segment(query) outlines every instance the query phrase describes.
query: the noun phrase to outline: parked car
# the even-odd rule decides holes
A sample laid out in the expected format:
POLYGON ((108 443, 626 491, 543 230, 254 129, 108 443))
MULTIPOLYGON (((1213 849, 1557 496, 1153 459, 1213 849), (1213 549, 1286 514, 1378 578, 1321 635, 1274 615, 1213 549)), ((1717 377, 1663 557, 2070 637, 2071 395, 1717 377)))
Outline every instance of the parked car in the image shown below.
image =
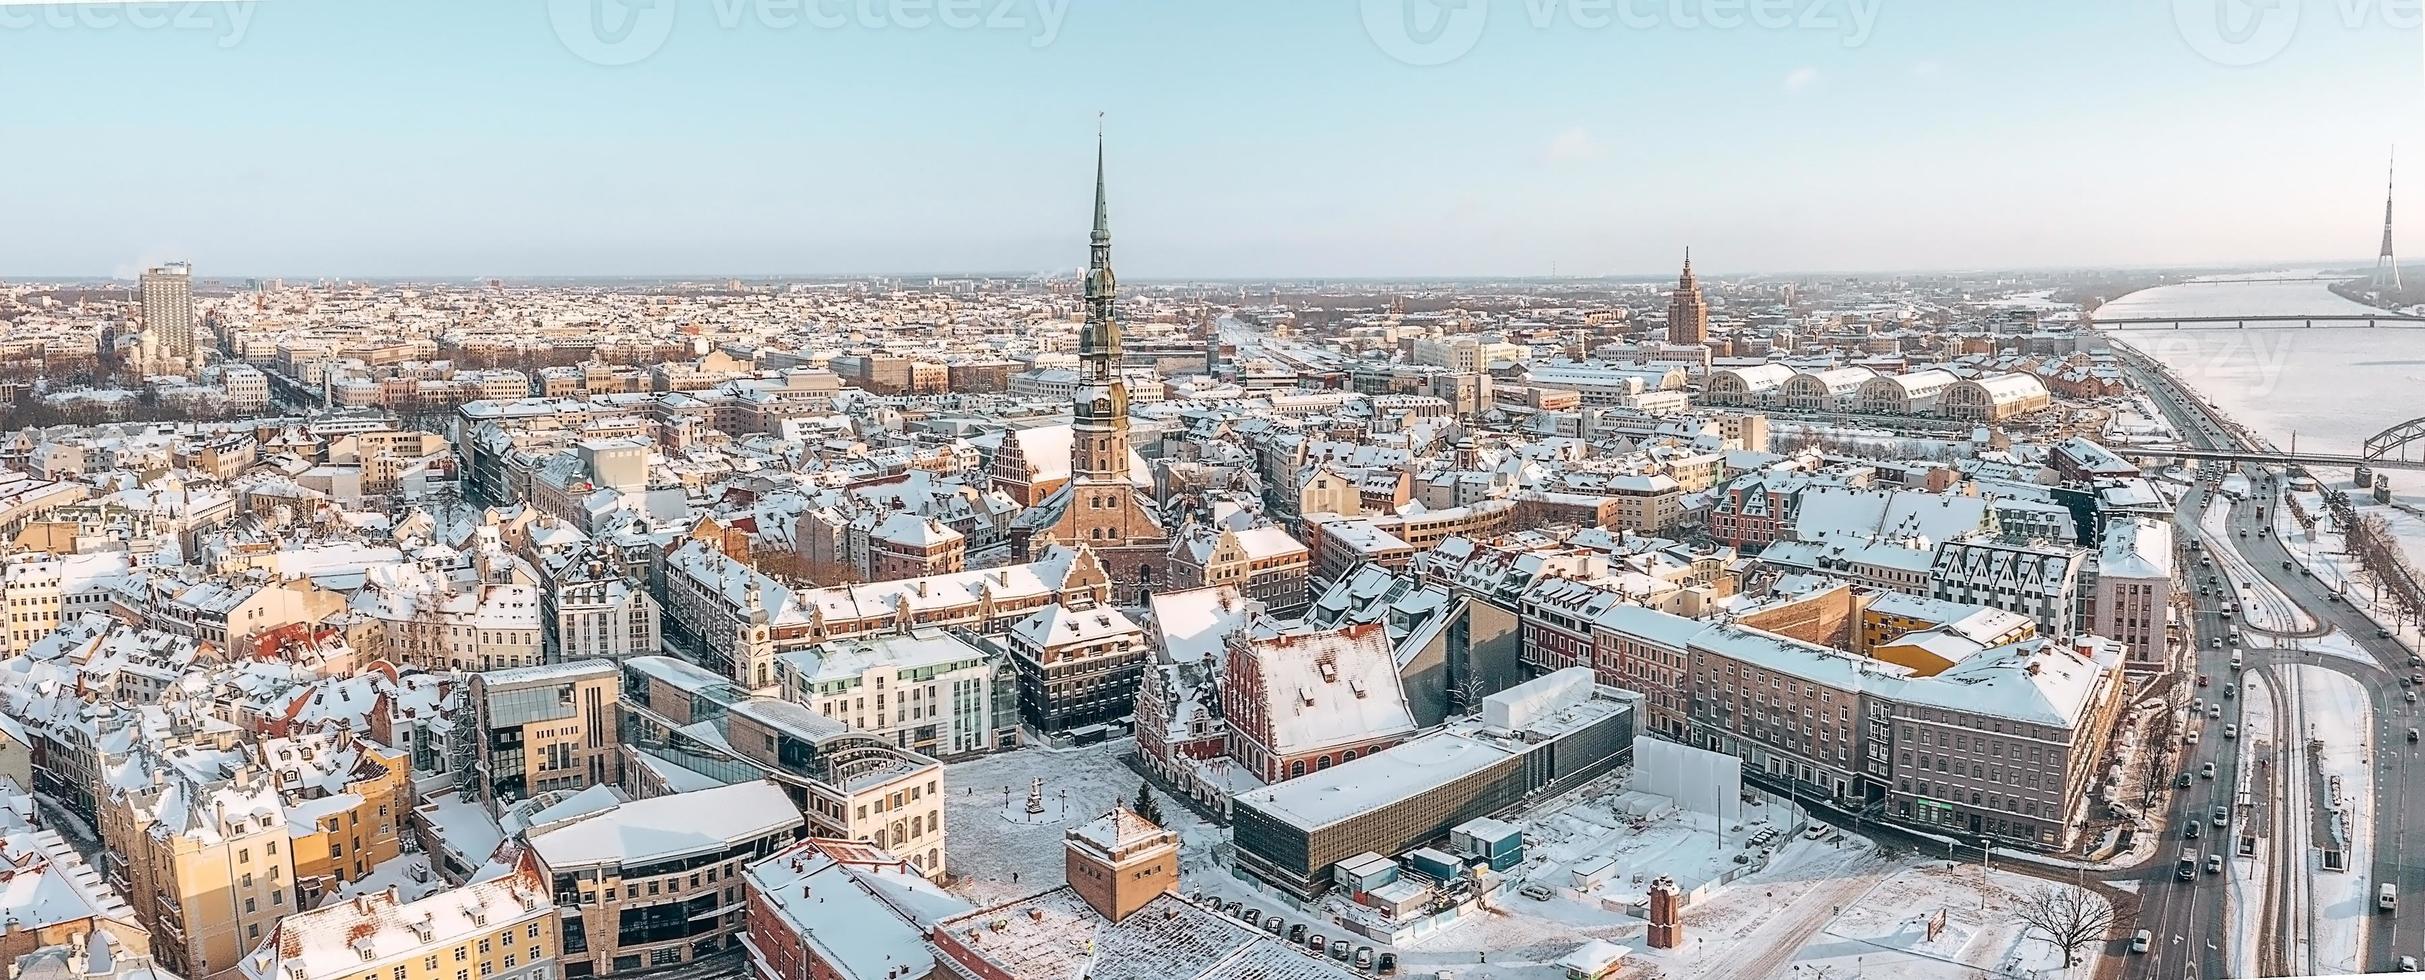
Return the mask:
POLYGON ((2222 872, 2224 866, 2222 854, 2209 854, 2206 859, 2206 873, 2211 874, 2218 874, 2222 872))
POLYGON ((1375 966, 1375 971, 1378 975, 1387 976, 1396 974, 1398 967, 1397 955, 1393 952, 1385 952, 1378 953, 1375 966))
POLYGON ((2225 826, 2229 820, 2229 812, 2228 807, 2218 805, 2212 808, 2211 821, 2218 826, 2225 826))
POLYGON ((2189 773, 2185 771, 2177 774, 2174 784, 2176 788, 2187 788, 2193 783, 2193 776, 2189 773))
POLYGON ((2130 950, 2134 953, 2146 953, 2152 948, 2152 934, 2150 930, 2140 929, 2134 935, 2130 944, 2130 950))

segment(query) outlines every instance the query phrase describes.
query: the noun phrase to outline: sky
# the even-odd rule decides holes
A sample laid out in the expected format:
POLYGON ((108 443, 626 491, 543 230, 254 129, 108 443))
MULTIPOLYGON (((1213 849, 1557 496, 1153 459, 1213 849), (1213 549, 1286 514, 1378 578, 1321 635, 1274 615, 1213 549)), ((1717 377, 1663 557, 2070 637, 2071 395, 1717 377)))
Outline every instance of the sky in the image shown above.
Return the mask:
MULTIPOLYGON (((1630 275, 1671 273, 1687 245, 1707 274, 2373 261, 2390 148, 2411 146, 2411 200, 2425 202, 2425 0, 339 0, 45 5, 0 1, 0 276, 128 276, 147 263, 185 258, 204 276, 832 275, 1058 271, 1084 263, 1098 113, 1107 132, 1116 262, 1126 278, 1630 275)), ((2414 208, 2414 249, 2425 257, 2425 208, 2414 208)))

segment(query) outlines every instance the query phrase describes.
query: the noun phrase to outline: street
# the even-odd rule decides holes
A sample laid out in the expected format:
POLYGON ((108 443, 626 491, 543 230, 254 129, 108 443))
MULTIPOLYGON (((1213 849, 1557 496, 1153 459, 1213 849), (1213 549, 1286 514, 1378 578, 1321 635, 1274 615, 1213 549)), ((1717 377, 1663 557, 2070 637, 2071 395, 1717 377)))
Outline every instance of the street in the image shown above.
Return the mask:
MULTIPOLYGON (((2355 957, 2363 970, 2393 970, 2400 955, 2419 953, 2419 941, 2401 933, 2401 915, 2352 910, 2347 902, 2318 910, 2321 876, 2366 875, 2364 881, 2329 880, 2339 893, 2371 896, 2374 883, 2391 882, 2408 895, 2425 886, 2425 872, 2403 859, 2425 843, 2409 813, 2425 805, 2425 788, 2407 776, 2418 751, 2406 735, 2419 721, 2400 679, 2411 670, 2410 652, 2349 603, 2334 601, 2326 581, 2298 573, 2301 562, 2271 533, 2282 497, 2278 475, 2243 464, 2250 491, 2242 500, 2209 491, 2203 481, 2184 496, 2176 513, 2185 539, 2196 538, 2209 506, 2227 507, 2226 538, 2205 537, 2205 553, 2189 553, 2179 585, 2196 599, 2187 695, 2215 702, 2225 684, 2259 683, 2267 700, 2263 711, 2281 727, 2262 743, 2221 737, 2222 725, 2240 725, 2250 705, 2244 696, 2220 700, 2222 717, 2190 721, 2201 741, 2184 747, 2174 771, 2194 773, 2211 761, 2217 775, 2175 792, 2164 821, 2165 842, 2149 862, 2108 880, 2138 879, 2142 903, 2137 926, 2153 932, 2153 950, 2127 960, 2125 976, 2176 978, 2341 972, 2330 965, 2355 957), (2371 829, 2366 866, 2343 871, 2321 870, 2322 794, 2308 752, 2309 733, 2355 720, 2317 716, 2299 703, 2302 670, 2284 669, 2293 663, 2342 674, 2360 684, 2374 721, 2362 740, 2373 775, 2373 812, 2352 816, 2356 826, 2371 829), (2266 583, 2288 598, 2316 627, 2268 633, 2233 615, 2235 604, 2261 599, 2266 583), (2355 917, 2363 951, 2319 948, 2310 930, 2313 916, 2355 917), (2292 648, 2299 639, 2337 630, 2374 662, 2292 648), (2190 883, 2177 880, 2173 871, 2181 849, 2225 856, 2225 874, 2198 872, 2190 883), (2227 878, 2255 872, 2262 865, 2267 881, 2243 881, 2246 895, 2263 895, 2264 908, 2242 916, 2230 913, 2227 878), (2254 965, 2229 960, 2235 924, 2259 922, 2254 965), (2229 561, 2214 561, 2217 547, 2235 552, 2264 584, 2231 581, 2229 561), (2256 860, 2242 860, 2242 832, 2250 834, 2256 860), (2215 807, 2229 807, 2229 826, 2212 824, 2215 807), (2204 824, 2201 841, 2184 839, 2192 822, 2204 824), (2242 643, 2215 643, 2237 627, 2242 643), (2229 664, 2236 648, 2244 662, 2236 674, 2229 664)), ((2139 378, 2190 446, 2236 449, 2240 441, 2195 398, 2147 371, 2139 378)))

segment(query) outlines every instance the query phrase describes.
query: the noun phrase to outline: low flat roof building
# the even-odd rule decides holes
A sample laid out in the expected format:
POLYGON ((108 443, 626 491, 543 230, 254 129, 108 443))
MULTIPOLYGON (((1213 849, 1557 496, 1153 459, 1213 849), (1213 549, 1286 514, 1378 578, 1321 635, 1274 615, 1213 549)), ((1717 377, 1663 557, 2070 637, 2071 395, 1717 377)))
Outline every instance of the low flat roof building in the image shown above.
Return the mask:
POLYGON ((1373 755, 1236 797, 1232 808, 1239 867, 1267 883, 1306 899, 1328 889, 1334 865, 1367 852, 1394 855, 1445 837, 1456 825, 1497 814, 1540 794, 1563 792, 1630 759, 1637 718, 1637 694, 1595 684, 1590 668, 1560 670, 1486 698, 1481 715, 1373 755))

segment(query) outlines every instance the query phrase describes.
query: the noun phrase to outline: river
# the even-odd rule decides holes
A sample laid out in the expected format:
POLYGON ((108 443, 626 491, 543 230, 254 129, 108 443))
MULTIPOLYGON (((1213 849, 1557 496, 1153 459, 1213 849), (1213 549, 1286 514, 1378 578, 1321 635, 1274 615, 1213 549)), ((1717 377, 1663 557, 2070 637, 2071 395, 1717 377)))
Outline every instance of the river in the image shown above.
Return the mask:
MULTIPOLYGON (((2279 446, 2338 453, 2358 454, 2367 438, 2396 424, 2425 416, 2425 325, 2374 328, 2338 327, 2263 329, 2135 329, 2112 331, 2109 336, 2165 364, 2227 414, 2279 446)), ((2369 308, 2332 294, 2321 279, 2295 282, 2238 282, 2165 286, 2130 294, 2100 309, 2100 316, 2327 316, 2366 312, 2369 308)), ((2391 520, 2413 562, 2425 568, 2425 493, 2425 471, 2388 471, 2396 500, 2409 511, 2377 510, 2391 520)), ((2351 487, 2349 471, 2319 471, 2317 476, 2340 486, 2351 487)), ((2294 276, 2304 273, 2266 273, 2262 277, 2294 276)))
MULTIPOLYGON (((2231 416, 2285 447, 2295 437, 2303 448, 2354 453, 2376 432, 2425 414, 2425 327, 2321 327, 2265 329, 2135 329, 2112 331, 2111 336, 2166 364, 2231 416)), ((2362 313, 2371 309, 2329 292, 2324 279, 2310 282, 2240 282, 2159 287, 2128 295, 2099 310, 2100 316, 2294 316, 2362 313)))

